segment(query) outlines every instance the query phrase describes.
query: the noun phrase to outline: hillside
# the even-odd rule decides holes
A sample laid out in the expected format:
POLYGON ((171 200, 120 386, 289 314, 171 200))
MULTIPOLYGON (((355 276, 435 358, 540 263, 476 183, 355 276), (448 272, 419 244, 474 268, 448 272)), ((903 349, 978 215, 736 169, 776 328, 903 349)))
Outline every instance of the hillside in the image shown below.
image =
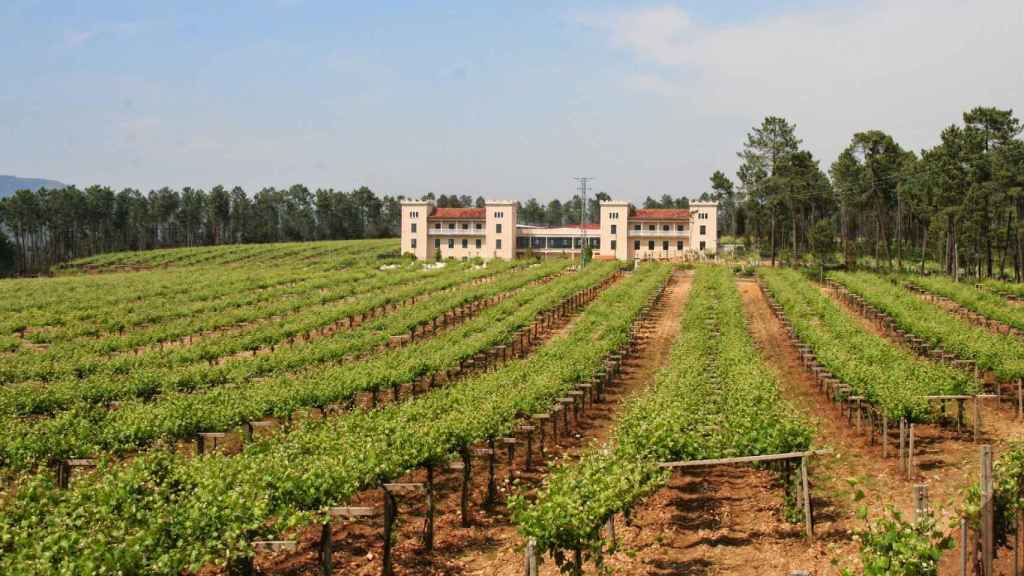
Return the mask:
POLYGON ((22 178, 14 176, 4 175, 0 175, 0 199, 14 194, 17 190, 26 189, 36 190, 40 188, 56 188, 65 186, 60 182, 52 180, 33 178, 22 178))

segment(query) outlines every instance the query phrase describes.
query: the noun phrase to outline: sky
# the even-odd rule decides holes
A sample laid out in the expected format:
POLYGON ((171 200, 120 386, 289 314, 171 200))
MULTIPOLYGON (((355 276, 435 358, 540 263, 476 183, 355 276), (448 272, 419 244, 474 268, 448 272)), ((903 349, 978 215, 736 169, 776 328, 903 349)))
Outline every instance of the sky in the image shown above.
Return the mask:
POLYGON ((859 130, 882 129, 912 151, 934 146, 940 131, 977 105, 1011 108, 1024 115, 1024 0, 974 0, 618 2, 437 2, 272 0, 147 2, 123 1, 0 0, 0 174, 57 179, 66 183, 132 188, 242 186, 251 193, 265 186, 351 189, 363 185, 388 195, 465 194, 493 199, 570 198, 577 175, 594 177, 593 189, 630 202, 664 194, 695 197, 707 190, 714 169, 733 177, 746 133, 768 115, 786 117, 825 170, 859 130))

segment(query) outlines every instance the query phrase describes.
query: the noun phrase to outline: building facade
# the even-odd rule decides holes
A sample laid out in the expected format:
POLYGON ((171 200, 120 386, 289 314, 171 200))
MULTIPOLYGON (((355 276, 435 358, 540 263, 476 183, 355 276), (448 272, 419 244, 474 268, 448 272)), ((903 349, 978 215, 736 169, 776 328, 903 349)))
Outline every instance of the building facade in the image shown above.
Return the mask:
POLYGON ((513 201, 488 201, 483 208, 437 208, 427 201, 404 201, 401 212, 401 250, 420 259, 453 258, 510 259, 530 253, 546 255, 571 255, 580 253, 584 245, 590 245, 596 258, 630 261, 636 259, 688 259, 717 253, 717 202, 690 202, 690 209, 636 209, 627 202, 607 201, 600 203, 600 224, 590 224, 550 227, 522 225, 518 224, 517 203, 513 201))

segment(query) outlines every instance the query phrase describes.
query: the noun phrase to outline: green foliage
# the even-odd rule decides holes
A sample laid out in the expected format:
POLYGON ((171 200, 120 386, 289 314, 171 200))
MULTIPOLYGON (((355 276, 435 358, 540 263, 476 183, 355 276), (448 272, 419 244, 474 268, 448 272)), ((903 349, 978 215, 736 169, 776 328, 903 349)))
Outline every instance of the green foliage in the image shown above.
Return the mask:
POLYGON ((986 279, 981 282, 982 284, 989 289, 993 290, 999 294, 1008 294, 1020 298, 1024 298, 1024 284, 1003 281, 991 279, 986 279))
POLYGON ((922 395, 963 394, 975 391, 980 387, 971 377, 957 370, 921 359, 866 329, 797 271, 791 270, 762 268, 758 272, 769 292, 784 311, 799 339, 813 350, 821 363, 840 380, 852 387, 855 392, 883 409, 892 420, 905 416, 913 420, 928 420, 932 414, 922 395))
MULTIPOLYGON (((956 540, 944 533, 938 525, 934 511, 929 510, 913 520, 908 520, 897 510, 891 506, 884 507, 880 516, 871 517, 869 507, 861 502, 865 499, 865 492, 859 488, 857 479, 848 479, 852 491, 852 503, 858 504, 857 517, 864 522, 864 527, 854 532, 854 538, 860 545, 859 557, 861 562, 861 569, 857 571, 846 568, 841 569, 842 576, 853 576, 857 574, 864 576, 938 576, 939 561, 943 553, 954 548, 956 540)), ((833 559, 833 564, 838 565, 842 563, 840 559, 833 559)))
MULTIPOLYGON (((0 231, 0 277, 13 275, 15 272, 16 249, 1 229, 0 231)), ((3 218, 0 218, 1 223, 3 218)))
POLYGON ((822 270, 832 262, 836 247, 835 238, 831 222, 826 219, 819 219, 811 228, 809 232, 809 242, 816 260, 819 266, 822 270))
POLYGON ((600 528, 611 515, 631 509, 643 496, 662 485, 669 475, 657 467, 657 462, 786 452, 806 449, 810 444, 812 429, 780 396, 775 378, 762 362, 744 323, 743 305, 731 274, 722 267, 700 267, 686 307, 679 339, 672 349, 669 365, 659 371, 649 392, 628 402, 609 445, 586 452, 578 463, 558 465, 533 503, 521 494, 513 497, 509 506, 522 534, 536 539, 540 550, 552 552, 565 571, 574 570, 573 559, 558 555, 561 550, 580 550, 600 564, 602 546, 600 528))
POLYGON ((1024 343, 1014 335, 997 334, 952 315, 940 306, 918 298, 902 287, 884 278, 866 272, 858 273, 833 272, 828 276, 834 279, 878 309, 890 315, 899 327, 964 359, 975 361, 982 370, 991 371, 1004 381, 1011 381, 1024 377, 1024 343))
POLYGON ((478 374, 396 405, 293 425, 291 430, 248 445, 242 454, 229 457, 217 454, 192 459, 158 450, 80 478, 69 490, 56 490, 46 476, 29 477, 18 484, 0 509, 0 574, 176 574, 249 553, 252 539, 273 538, 321 515, 325 507, 345 504, 355 493, 427 463, 443 462, 461 448, 475 442, 509 435, 519 416, 544 410, 579 381, 590 378, 601 366, 605 356, 628 340, 629 328, 646 300, 671 272, 669 266, 649 266, 610 287, 579 316, 570 331, 548 342, 527 358, 506 363, 500 370, 478 374))
MULTIPOLYGON (((235 293, 214 302, 192 302, 188 299, 155 297, 142 309, 117 305, 102 309, 90 304, 83 313, 73 308, 68 318, 59 318, 60 309, 37 308, 11 316, 10 322, 32 327, 46 326, 25 337, 36 344, 48 344, 45 351, 25 349, 14 362, 0 363, 0 379, 19 385, 0 390, 0 414, 30 414, 61 409, 80 399, 95 403, 149 396, 159 391, 193 390, 246 379, 284 369, 343 357, 352 343, 330 338, 303 339, 304 335, 316 333, 346 319, 362 315, 378 307, 395 304, 432 293, 445 295, 418 310, 428 313, 436 302, 445 302, 438 313, 486 293, 487 288, 452 294, 453 289, 471 281, 494 276, 514 264, 498 263, 483 269, 459 264, 436 270, 424 270, 416 263, 407 268, 381 271, 371 267, 315 276, 307 280, 288 275, 294 283, 278 288, 259 289, 260 281, 242 280, 235 293), (292 344, 257 358, 237 355, 288 342, 292 344), (186 347, 161 344, 195 333, 204 336, 186 347), (33 385, 45 381, 46 388, 33 385)), ((400 321, 406 330, 433 318, 410 314, 400 321)), ((386 342, 386 334, 375 334, 376 343, 386 342)), ((354 334, 366 336, 368 325, 354 334)))
MULTIPOLYGON (((564 275, 551 282, 526 288, 511 297, 484 310, 471 319, 432 338, 420 340, 402 348, 335 365, 321 361, 307 349, 285 365, 261 373, 287 372, 273 378, 266 378, 240 386, 217 386, 201 391, 166 392, 154 400, 125 402, 115 411, 102 407, 76 406, 51 419, 28 421, 15 418, 6 423, 13 433, 0 438, 0 458, 8 467, 23 468, 52 457, 79 457, 109 452, 120 453, 156 442, 184 438, 201 431, 224 430, 267 416, 286 417, 298 409, 346 402, 362 391, 380 390, 458 366, 460 361, 512 338, 516 330, 530 323, 540 311, 550 308, 574 293, 598 282, 614 272, 615 264, 603 263, 578 274, 564 275)), ((389 334, 405 334, 414 323, 435 318, 458 304, 514 289, 564 268, 566 261, 557 259, 476 287, 465 287, 446 296, 437 295, 401 314, 391 314, 350 331, 330 346, 337 356, 374 351, 388 340, 389 334)))
MULTIPOLYGON (((915 521, 908 521, 894 508, 887 508, 883 517, 867 521, 864 513, 860 515, 866 520, 866 527, 856 532, 855 537, 860 543, 860 558, 863 569, 860 573, 864 576, 937 576, 940 557, 945 551, 953 549, 955 543, 952 537, 945 535, 937 525, 933 516, 929 515, 915 521)), ((852 576, 854 572, 844 569, 843 576, 852 576)))
POLYGON ((904 278, 906 282, 933 293, 950 299, 969 310, 1011 326, 1020 330, 1024 330, 1024 307, 1008 306, 1005 298, 987 290, 980 290, 972 285, 957 282, 946 276, 923 276, 911 275, 904 278))
MULTIPOLYGON (((994 542, 997 548, 1012 546, 1011 539, 1016 531, 1018 518, 1024 509, 1024 443, 1016 442, 1008 445, 993 465, 993 498, 994 542)), ((967 489, 964 501, 964 515, 977 527, 980 521, 981 503, 980 485, 976 483, 967 489)))

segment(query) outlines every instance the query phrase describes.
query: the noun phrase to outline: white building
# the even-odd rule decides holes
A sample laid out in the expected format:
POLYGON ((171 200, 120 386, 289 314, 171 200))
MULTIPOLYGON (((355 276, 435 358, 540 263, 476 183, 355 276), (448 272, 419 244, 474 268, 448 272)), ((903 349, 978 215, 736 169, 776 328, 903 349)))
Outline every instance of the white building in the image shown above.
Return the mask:
POLYGON ((554 227, 519 225, 517 217, 517 203, 513 201, 487 201, 484 208, 437 208, 429 201, 404 201, 402 205, 401 250, 422 259, 449 258, 461 259, 474 257, 511 259, 529 252, 540 254, 578 254, 585 243, 590 245, 596 258, 616 259, 628 261, 635 259, 685 259, 717 252, 717 203, 692 201, 689 209, 636 209, 626 202, 616 201, 600 202, 600 223, 554 227))

